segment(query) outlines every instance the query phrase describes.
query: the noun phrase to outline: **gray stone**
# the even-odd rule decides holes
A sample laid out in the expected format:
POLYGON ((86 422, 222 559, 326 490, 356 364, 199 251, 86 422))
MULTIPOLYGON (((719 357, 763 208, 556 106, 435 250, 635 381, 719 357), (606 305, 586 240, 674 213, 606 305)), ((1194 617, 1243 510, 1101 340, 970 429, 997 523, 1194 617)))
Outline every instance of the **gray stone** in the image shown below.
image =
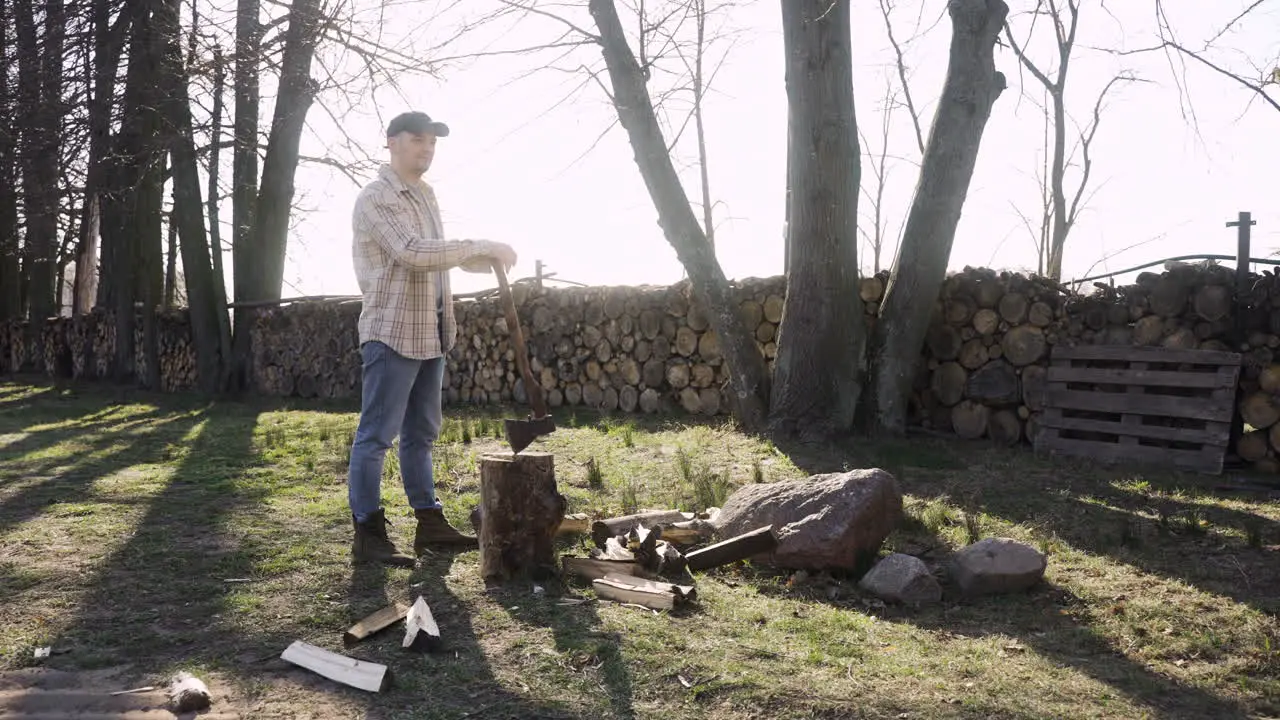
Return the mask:
POLYGON ((942 598, 942 589, 938 582, 924 562, 914 556, 896 553, 888 556, 878 562, 859 582, 860 588, 886 601, 910 604, 917 604, 937 602, 942 598))
POLYGON ((853 569, 874 558, 883 542, 902 518, 902 494, 894 477, 882 469, 859 469, 846 472, 816 475, 805 480, 752 484, 741 487, 731 495, 716 518, 717 535, 724 540, 767 525, 772 526, 779 541, 775 551, 757 560, 780 567, 795 569, 853 569))
POLYGON ((1042 579, 1047 566, 1047 558, 1033 547, 1009 538, 987 538, 966 547, 955 555, 953 567, 953 578, 962 593, 968 596, 1017 592, 1029 589, 1042 579))

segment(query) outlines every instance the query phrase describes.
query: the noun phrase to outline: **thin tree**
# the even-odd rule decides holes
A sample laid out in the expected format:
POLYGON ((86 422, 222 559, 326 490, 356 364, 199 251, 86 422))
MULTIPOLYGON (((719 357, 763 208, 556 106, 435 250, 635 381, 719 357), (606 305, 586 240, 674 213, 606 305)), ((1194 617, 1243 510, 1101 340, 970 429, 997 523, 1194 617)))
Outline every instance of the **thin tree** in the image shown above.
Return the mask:
POLYGON ((1044 70, 1032 60, 1026 50, 1027 40, 1019 43, 1010 24, 1006 23, 1004 33, 1021 64, 1044 88, 1049 100, 1047 111, 1052 136, 1052 150, 1047 180, 1051 231, 1047 243, 1042 241, 1040 245, 1047 248, 1046 274, 1055 281, 1061 278, 1063 256, 1068 237, 1081 211, 1093 166, 1093 158, 1090 151, 1099 126, 1104 103, 1109 92, 1119 83, 1136 80, 1130 73, 1123 73, 1112 77, 1097 96, 1090 121, 1085 128, 1077 132, 1078 142, 1070 150, 1066 145, 1072 122, 1067 112, 1066 95, 1070 66, 1075 51, 1080 14, 1080 3, 1076 0, 1038 0, 1036 7, 1029 13, 1033 20, 1027 34, 1034 33, 1035 20, 1046 18, 1051 25, 1055 41, 1052 66, 1044 70), (1068 198, 1067 173, 1077 152, 1081 155, 1080 178, 1068 198))

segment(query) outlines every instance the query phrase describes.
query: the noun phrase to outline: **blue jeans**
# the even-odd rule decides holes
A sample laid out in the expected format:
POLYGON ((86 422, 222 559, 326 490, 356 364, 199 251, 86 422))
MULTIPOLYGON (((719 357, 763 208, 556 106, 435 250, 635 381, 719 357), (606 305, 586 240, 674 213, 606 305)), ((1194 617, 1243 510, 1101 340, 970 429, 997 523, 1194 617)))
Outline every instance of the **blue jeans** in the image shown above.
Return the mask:
POLYGON ((371 341, 362 345, 362 393, 360 418, 351 453, 348 478, 350 508, 357 522, 362 522, 381 508, 381 479, 385 454, 398 434, 400 438, 399 457, 403 485, 410 506, 415 509, 441 508, 435 494, 433 476, 432 447, 439 434, 442 421, 442 386, 445 358, 439 357, 428 360, 407 359, 381 342, 371 341))

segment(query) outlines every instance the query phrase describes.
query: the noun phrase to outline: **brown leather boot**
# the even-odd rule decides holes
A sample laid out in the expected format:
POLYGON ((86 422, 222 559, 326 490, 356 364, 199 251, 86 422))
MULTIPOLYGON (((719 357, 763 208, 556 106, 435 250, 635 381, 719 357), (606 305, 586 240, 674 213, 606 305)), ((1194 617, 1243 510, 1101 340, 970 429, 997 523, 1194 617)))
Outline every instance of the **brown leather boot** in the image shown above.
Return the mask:
POLYGON ((415 559, 399 552, 387 535, 387 521, 384 510, 380 509, 368 517, 364 523, 353 521, 355 533, 352 546, 353 559, 357 562, 377 562, 393 566, 414 567, 415 559))
POLYGON ((414 550, 417 555, 421 555, 427 547, 434 545, 440 546, 467 547, 473 548, 478 547, 478 539, 472 536, 465 535, 450 525, 440 509, 414 510, 418 521, 414 544, 414 550))

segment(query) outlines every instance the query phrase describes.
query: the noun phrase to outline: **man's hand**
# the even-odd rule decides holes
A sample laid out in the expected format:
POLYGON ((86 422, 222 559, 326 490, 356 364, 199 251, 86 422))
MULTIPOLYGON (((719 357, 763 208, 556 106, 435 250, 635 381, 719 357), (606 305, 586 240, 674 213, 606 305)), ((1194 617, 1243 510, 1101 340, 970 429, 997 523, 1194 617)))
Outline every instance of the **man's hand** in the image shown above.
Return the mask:
POLYGON ((490 260, 498 260, 502 265, 505 272, 509 272, 513 268, 517 261, 517 256, 514 250, 508 244, 492 241, 481 241, 480 254, 490 260))

